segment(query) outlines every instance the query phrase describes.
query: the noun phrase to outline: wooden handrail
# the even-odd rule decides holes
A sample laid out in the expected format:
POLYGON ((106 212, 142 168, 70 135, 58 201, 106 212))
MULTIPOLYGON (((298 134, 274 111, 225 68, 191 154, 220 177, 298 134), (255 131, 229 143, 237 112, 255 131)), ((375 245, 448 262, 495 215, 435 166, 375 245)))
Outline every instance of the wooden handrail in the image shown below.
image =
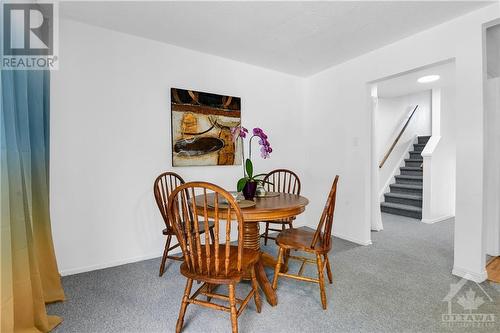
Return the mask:
POLYGON ((380 168, 382 168, 384 164, 393 150, 397 143, 407 127, 410 121, 418 107, 418 105, 416 105, 411 114, 409 118, 407 119, 405 124, 392 144, 386 153, 382 161, 380 162, 379 167, 380 168))

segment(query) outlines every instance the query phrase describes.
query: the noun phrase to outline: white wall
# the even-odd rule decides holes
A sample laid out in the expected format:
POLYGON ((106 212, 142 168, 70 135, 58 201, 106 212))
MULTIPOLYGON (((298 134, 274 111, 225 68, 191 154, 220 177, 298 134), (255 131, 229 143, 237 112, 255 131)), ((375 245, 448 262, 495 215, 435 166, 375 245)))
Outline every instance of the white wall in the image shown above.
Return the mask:
POLYGON ((382 168, 379 169, 379 185, 378 190, 380 194, 388 190, 388 184, 394 182, 394 174, 398 172, 404 158, 409 158, 408 149, 413 150, 413 142, 416 136, 420 136, 431 135, 431 90, 413 94, 392 98, 378 98, 377 107, 373 115, 375 124, 374 133, 375 136, 376 154, 380 163, 388 150, 408 119, 416 105, 419 105, 415 113, 397 144, 382 168))
POLYGON ((486 194, 484 203, 486 227, 486 253, 493 256, 500 256, 500 158, 500 77, 493 79, 487 79, 485 87, 485 127, 485 143, 488 153, 484 160, 488 161, 485 165, 485 182, 484 182, 486 194))
POLYGON ((500 24, 496 25, 488 28, 486 32, 486 41, 487 73, 490 78, 500 77, 500 24))
POLYGON ((498 18, 500 11, 499 4, 489 6, 426 31, 422 32, 329 69, 311 77, 306 85, 307 116, 305 120, 305 140, 311 144, 306 157, 310 164, 304 183, 310 186, 305 192, 311 199, 310 207, 305 213, 311 226, 321 210, 327 189, 335 173, 340 174, 339 188, 334 233, 362 244, 370 244, 371 213, 379 203, 371 194, 371 134, 371 100, 367 83, 424 66, 452 59, 456 59, 456 131, 461 134, 457 137, 457 183, 455 231, 454 274, 478 281, 486 279, 483 239, 483 109, 482 23, 498 18))
MULTIPOLYGON (((242 97, 242 123, 248 127, 260 126, 267 131, 274 150, 270 160, 255 159, 258 172, 286 166, 303 176, 303 135, 300 122, 303 105, 302 92, 302 80, 292 76, 168 45, 63 19, 60 26, 60 70, 52 73, 51 102, 51 211, 54 242, 60 271, 65 274, 94 269, 145 258, 161 256, 164 244, 161 231, 164 226, 153 199, 152 186, 154 178, 163 170, 171 170, 170 103, 170 87, 178 87, 242 97)), ((213 182, 232 190, 243 169, 236 167, 196 167, 174 168, 187 180, 203 180, 213 182)))
POLYGON ((450 85, 432 90, 433 120, 432 129, 432 136, 422 153, 424 161, 423 166, 424 177, 423 178, 423 199, 422 222, 429 223, 433 223, 449 219, 455 215, 456 168, 456 163, 455 102, 456 98, 454 85, 450 85))
POLYGON ((485 159, 487 162, 484 167, 485 177, 484 183, 486 195, 484 202, 484 212, 486 224, 486 233, 485 237, 486 247, 486 253, 493 256, 500 256, 500 146, 499 142, 500 138, 500 72, 500 21, 496 21, 496 25, 489 27, 486 31, 486 54, 487 74, 488 78, 485 82, 485 149, 488 153, 485 159))

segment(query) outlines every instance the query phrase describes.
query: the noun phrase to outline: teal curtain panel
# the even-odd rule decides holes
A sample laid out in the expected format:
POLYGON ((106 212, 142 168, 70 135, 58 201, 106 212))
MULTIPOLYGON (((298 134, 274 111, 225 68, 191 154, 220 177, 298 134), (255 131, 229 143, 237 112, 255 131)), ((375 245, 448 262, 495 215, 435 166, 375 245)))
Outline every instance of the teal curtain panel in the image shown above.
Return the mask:
POLYGON ((54 252, 49 213, 49 153, 50 73, 46 71, 1 71, 0 89, 1 93, 1 230, 1 313, 0 332, 48 332, 62 321, 60 317, 46 315, 45 303, 65 300, 54 252))

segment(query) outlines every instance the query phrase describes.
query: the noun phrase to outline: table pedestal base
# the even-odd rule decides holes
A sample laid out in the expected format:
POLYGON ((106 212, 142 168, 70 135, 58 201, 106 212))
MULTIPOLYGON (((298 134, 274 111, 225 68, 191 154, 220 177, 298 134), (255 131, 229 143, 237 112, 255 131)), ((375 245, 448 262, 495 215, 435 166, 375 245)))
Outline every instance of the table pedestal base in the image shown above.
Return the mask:
POLYGON ((257 222, 245 222, 244 225, 244 236, 243 240, 244 248, 246 248, 256 250, 260 250, 260 242, 259 223, 257 222))
MULTIPOLYGON (((265 272, 264 265, 269 266, 275 267, 277 261, 272 256, 266 253, 261 252, 261 256, 259 262, 255 266, 256 273, 256 277, 261 289, 264 293, 269 304, 273 306, 277 306, 277 297, 276 293, 272 288, 271 284, 265 272)), ((259 222, 248 222, 244 224, 244 247, 249 249, 260 250, 260 243, 259 222)))

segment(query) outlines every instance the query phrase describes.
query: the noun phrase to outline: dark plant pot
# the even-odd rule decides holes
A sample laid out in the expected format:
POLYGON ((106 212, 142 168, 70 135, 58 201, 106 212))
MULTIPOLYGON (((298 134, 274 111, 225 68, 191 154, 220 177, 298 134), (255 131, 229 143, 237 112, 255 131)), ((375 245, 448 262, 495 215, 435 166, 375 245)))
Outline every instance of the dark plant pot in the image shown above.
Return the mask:
POLYGON ((247 200, 252 200, 254 199, 257 187, 257 182, 247 182, 242 191, 243 193, 244 198, 247 200))

